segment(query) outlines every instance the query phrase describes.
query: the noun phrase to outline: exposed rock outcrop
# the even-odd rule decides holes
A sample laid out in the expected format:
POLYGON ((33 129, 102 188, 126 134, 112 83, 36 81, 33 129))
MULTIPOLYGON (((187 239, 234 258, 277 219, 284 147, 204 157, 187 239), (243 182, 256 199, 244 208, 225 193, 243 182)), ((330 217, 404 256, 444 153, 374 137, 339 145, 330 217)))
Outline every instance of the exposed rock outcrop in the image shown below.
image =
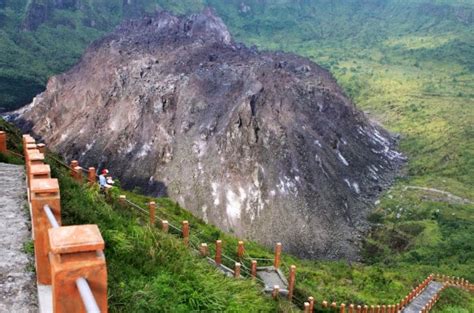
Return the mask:
POLYGON ((393 148, 393 140, 387 132, 371 124, 363 114, 357 111, 328 72, 307 59, 286 53, 259 52, 234 42, 224 23, 208 9, 199 14, 179 18, 165 12, 123 24, 113 33, 92 45, 77 65, 67 73, 51 78, 46 91, 20 112, 22 120, 53 149, 86 165, 107 166, 128 187, 140 186, 146 193, 156 195, 166 193, 194 213, 226 230, 268 245, 281 241, 286 250, 304 257, 356 258, 358 237, 365 226, 364 218, 373 200, 391 180, 401 157, 393 148))

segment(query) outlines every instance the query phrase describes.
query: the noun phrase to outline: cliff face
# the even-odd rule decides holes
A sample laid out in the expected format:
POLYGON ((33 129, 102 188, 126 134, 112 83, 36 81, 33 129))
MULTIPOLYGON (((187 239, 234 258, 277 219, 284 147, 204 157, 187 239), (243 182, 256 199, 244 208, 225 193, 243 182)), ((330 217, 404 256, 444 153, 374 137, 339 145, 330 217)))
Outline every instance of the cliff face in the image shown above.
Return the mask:
POLYGON ((49 146, 70 159, 75 158, 86 166, 108 167, 128 188, 138 186, 148 194, 158 195, 167 194, 189 210, 224 229, 269 245, 281 240, 286 250, 304 257, 356 258, 358 238, 365 225, 364 218, 372 201, 390 181, 401 157, 393 149, 393 141, 388 133, 370 123, 345 96, 329 73, 307 59, 284 53, 263 53, 234 42, 221 19, 207 11, 186 17, 176 17, 165 12, 123 24, 115 32, 90 46, 80 62, 67 73, 51 78, 45 92, 37 96, 31 104, 19 112, 24 126, 43 138, 49 146))

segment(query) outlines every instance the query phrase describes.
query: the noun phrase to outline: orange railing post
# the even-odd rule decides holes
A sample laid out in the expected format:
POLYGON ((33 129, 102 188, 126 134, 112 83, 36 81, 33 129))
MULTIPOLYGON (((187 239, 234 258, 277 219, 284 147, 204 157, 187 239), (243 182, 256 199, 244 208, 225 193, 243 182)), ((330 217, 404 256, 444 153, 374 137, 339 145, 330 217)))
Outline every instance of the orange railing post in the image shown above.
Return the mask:
POLYGON ((153 226, 155 225, 156 207, 156 203, 154 202, 149 202, 148 207, 149 205, 149 215, 150 225, 153 226))
POLYGON ((44 210, 44 206, 48 205, 51 209, 57 220, 60 224, 61 217, 60 213, 61 211, 60 202, 59 185, 57 179, 33 179, 31 182, 31 204, 34 234, 35 242, 34 246, 35 250, 36 268, 37 279, 39 284, 51 284, 51 274, 50 263, 48 257, 49 250, 48 241, 48 230, 51 226, 44 210))
POLYGON ((207 257, 209 255, 208 246, 206 243, 201 243, 200 248, 200 253, 202 257, 207 257))
POLYGON ((290 269, 288 284, 288 299, 291 301, 293 297, 294 290, 296 277, 296 266, 291 264, 290 269))
POLYGON ((239 241, 238 243, 237 254, 238 258, 241 259, 244 257, 244 251, 245 251, 244 247, 244 243, 243 241, 239 241))
POLYGON ((107 272, 104 254, 103 255, 104 242, 97 225, 83 225, 79 226, 69 226, 49 229, 49 242, 51 249, 52 292, 53 298, 53 309, 55 313, 80 313, 84 312, 84 304, 78 289, 78 279, 85 279, 91 290, 96 303, 101 312, 107 312, 108 308, 107 299, 107 272))
POLYGON ((183 221, 182 224, 182 231, 183 241, 186 246, 190 245, 189 244, 189 222, 187 221, 183 221))
POLYGON ((274 265, 274 267, 278 269, 280 267, 281 257, 281 253, 282 245, 281 243, 277 243, 275 247, 274 265))
POLYGON ((88 170, 88 182, 92 185, 94 185, 96 182, 97 181, 96 176, 96 171, 95 167, 89 167, 88 170))
POLYGON ((257 276, 257 262, 256 260, 252 260, 251 263, 251 276, 254 280, 257 276))
POLYGON ((222 262, 222 242, 221 240, 217 240, 216 243, 216 248, 215 261, 216 265, 220 266, 222 262))
POLYGON ((6 153, 7 151, 7 136, 6 132, 2 131, 0 131, 0 153, 6 153))

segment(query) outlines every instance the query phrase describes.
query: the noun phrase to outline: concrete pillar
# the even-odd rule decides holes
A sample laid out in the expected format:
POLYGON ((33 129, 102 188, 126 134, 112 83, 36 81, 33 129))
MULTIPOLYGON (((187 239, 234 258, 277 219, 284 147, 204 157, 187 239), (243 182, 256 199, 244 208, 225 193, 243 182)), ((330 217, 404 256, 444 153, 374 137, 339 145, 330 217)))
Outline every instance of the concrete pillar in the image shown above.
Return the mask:
POLYGON ((96 175, 96 169, 93 167, 89 167, 88 170, 88 181, 91 185, 95 184, 97 180, 96 175))
POLYGON ((291 264, 290 269, 289 277, 288 282, 288 299, 291 301, 293 297, 295 284, 296 274, 296 266, 291 264))
POLYGON ((220 240, 216 240, 216 246, 215 263, 219 266, 220 266, 222 262, 222 241, 220 240))
POLYGON ((0 153, 6 153, 7 151, 7 136, 6 132, 2 131, 0 131, 0 153))
POLYGON ((257 276, 257 262, 256 260, 252 260, 251 263, 251 277, 255 279, 257 276))
POLYGON ((156 203, 154 202, 150 202, 148 203, 149 211, 149 222, 151 226, 153 226, 155 225, 156 211, 156 203))
POLYGON ((182 231, 183 241, 186 246, 190 245, 189 244, 189 231, 190 233, 189 226, 189 222, 187 221, 183 221, 182 224, 182 231))
POLYGON ((274 299, 278 299, 279 297, 279 293, 280 289, 279 285, 276 285, 273 287, 272 296, 274 299))
POLYGON ((312 313, 313 313, 314 309, 314 297, 310 297, 308 298, 309 306, 309 312, 312 313))
POLYGON ((243 259, 244 255, 244 250, 245 252, 244 246, 244 242, 242 241, 240 241, 238 242, 237 255, 239 259, 243 259))
POLYGON ((56 313, 80 313, 85 312, 84 307, 76 282, 77 279, 82 278, 86 279, 101 312, 107 312, 108 308, 107 299, 107 272, 105 258, 103 252, 104 246, 104 242, 97 225, 82 225, 80 226, 70 226, 55 228, 49 230, 49 241, 51 249, 51 253, 50 257, 51 261, 53 305, 53 311, 56 313))
POLYGON ((277 243, 275 247, 274 268, 278 268, 280 267, 281 257, 282 244, 281 243, 277 243))
POLYGON ((164 233, 168 233, 169 229, 169 224, 167 220, 163 220, 162 223, 162 230, 164 233))
POLYGON ((200 255, 203 257, 207 257, 209 254, 208 245, 205 243, 201 243, 199 250, 200 251, 200 255))
POLYGON ((51 272, 50 263, 48 257, 49 250, 48 243, 48 230, 51 226, 44 210, 44 205, 49 205, 59 224, 61 223, 61 216, 60 197, 58 179, 35 179, 31 181, 31 204, 35 244, 36 273, 38 282, 46 285, 51 284, 51 272))
POLYGON ((234 278, 240 278, 241 267, 241 263, 237 262, 236 261, 234 268, 234 278))

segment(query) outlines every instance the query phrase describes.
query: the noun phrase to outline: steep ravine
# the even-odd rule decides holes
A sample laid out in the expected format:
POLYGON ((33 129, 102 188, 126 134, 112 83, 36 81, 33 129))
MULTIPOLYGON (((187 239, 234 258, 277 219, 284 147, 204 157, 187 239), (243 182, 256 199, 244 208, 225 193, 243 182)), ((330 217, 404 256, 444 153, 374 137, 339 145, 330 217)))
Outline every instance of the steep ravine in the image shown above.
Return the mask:
POLYGON ((32 104, 19 111, 18 123, 45 140, 50 147, 70 159, 75 158, 85 165, 107 167, 129 188, 139 187, 146 193, 155 195, 166 194, 202 218, 242 237, 251 238, 268 245, 281 241, 286 250, 303 257, 357 258, 358 242, 366 226, 365 217, 377 195, 389 185, 402 158, 394 149, 394 140, 386 131, 374 125, 351 103, 329 73, 307 59, 286 53, 260 52, 235 42, 223 22, 208 9, 199 14, 177 17, 165 12, 149 17, 124 23, 111 34, 91 45, 79 63, 68 72, 51 78, 46 91, 35 98, 32 104))

